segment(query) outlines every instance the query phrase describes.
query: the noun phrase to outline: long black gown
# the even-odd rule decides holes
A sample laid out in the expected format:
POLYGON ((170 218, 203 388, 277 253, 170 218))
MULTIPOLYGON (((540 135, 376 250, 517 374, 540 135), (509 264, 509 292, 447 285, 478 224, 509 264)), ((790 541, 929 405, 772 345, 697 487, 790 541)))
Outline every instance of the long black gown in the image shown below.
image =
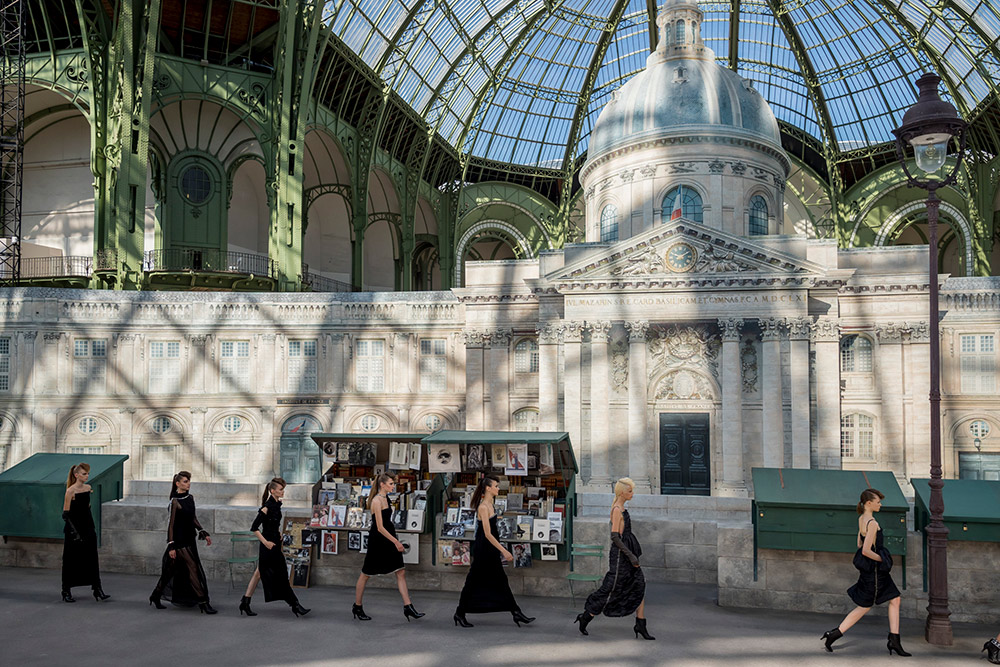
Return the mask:
POLYGON ((154 596, 161 597, 177 605, 191 606, 209 601, 207 579, 198 554, 197 540, 210 536, 197 519, 194 499, 189 492, 172 497, 170 504, 170 516, 168 528, 168 543, 162 558, 161 576, 154 590, 154 596), (175 550, 176 558, 170 558, 170 550, 175 550))
MULTIPOLYGON (((378 531, 377 522, 373 521, 369 536, 369 547, 362 568, 362 573, 369 576, 394 573, 404 568, 402 554, 391 541, 378 531)), ((395 528, 391 521, 392 510, 389 506, 381 511, 383 525, 391 535, 396 536, 395 528)))
POLYGON ((290 585, 289 576, 281 546, 281 502, 270 496, 258 513, 251 526, 251 532, 259 530, 264 538, 274 544, 273 549, 267 549, 262 542, 259 547, 258 569, 266 603, 281 599, 294 606, 298 601, 290 585), (266 507, 266 512, 260 511, 266 507))
POLYGON ((101 589, 99 569, 97 535, 91 511, 91 491, 76 493, 70 502, 69 519, 79 538, 72 537, 69 526, 65 527, 62 574, 62 590, 68 592, 73 586, 90 586, 95 590, 101 589))
MULTIPOLYGON (((602 613, 610 617, 620 617, 634 614, 644 599, 645 581, 641 567, 634 566, 613 541, 609 553, 609 570, 600 587, 587 598, 585 608, 588 614, 595 616, 602 613)), ((641 546, 632 531, 629 511, 623 510, 623 527, 621 539, 625 546, 638 558, 641 554, 641 546)))
MULTIPOLYGON (((860 571, 858 582, 847 591, 852 600, 860 607, 869 607, 886 602, 900 596, 900 592, 896 586, 889 572, 883 570, 880 563, 873 561, 874 565, 870 570, 860 571)), ((871 549, 877 553, 886 551, 883 544, 883 531, 879 528, 871 549)))
MULTIPOLYGON (((502 553, 486 539, 481 522, 479 521, 471 551, 472 561, 461 595, 456 614, 500 612, 516 612, 520 611, 509 586, 508 580, 503 568, 502 553)), ((494 514, 489 520, 492 535, 497 536, 497 518, 494 514)))

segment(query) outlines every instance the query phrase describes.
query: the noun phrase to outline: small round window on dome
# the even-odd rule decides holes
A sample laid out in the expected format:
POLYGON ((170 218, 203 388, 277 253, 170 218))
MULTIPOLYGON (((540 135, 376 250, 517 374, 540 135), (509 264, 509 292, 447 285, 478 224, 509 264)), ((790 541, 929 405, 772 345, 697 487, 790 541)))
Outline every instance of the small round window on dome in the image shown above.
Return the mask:
POLYGON ((158 434, 164 434, 171 430, 172 425, 170 419, 164 416, 161 416, 154 419, 152 423, 152 430, 158 434))
POLYGON ((433 415, 427 415, 424 420, 424 425, 428 430, 432 432, 436 431, 440 429, 442 424, 442 420, 440 416, 431 414, 433 415))
POLYGON ((181 178, 181 191, 186 200, 190 203, 195 205, 204 203, 209 197, 211 193, 212 183, 211 179, 206 170, 201 167, 196 165, 188 168, 183 174, 181 178))
POLYGON ((990 425, 984 420, 975 420, 970 425, 970 431, 974 438, 985 438, 990 432, 990 425))
POLYGON ((360 421, 361 430, 369 432, 375 431, 379 428, 380 420, 377 416, 368 414, 362 417, 360 421))
POLYGON ((237 433, 242 429, 243 425, 242 419, 239 416, 231 415, 225 418, 223 422, 223 430, 228 433, 237 433))
POLYGON ((82 434, 92 434, 96 432, 98 427, 97 420, 93 417, 83 417, 78 423, 78 428, 82 434))

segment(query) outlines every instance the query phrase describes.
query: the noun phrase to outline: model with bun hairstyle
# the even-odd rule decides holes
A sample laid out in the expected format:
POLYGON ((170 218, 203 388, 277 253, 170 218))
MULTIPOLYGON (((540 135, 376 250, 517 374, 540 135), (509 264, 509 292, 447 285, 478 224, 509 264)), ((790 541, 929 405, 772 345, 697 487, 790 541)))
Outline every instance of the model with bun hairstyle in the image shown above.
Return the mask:
POLYGON ((266 484, 262 497, 262 503, 250 529, 260 542, 258 563, 239 606, 241 617, 245 612, 249 617, 258 615, 250 607, 251 598, 259 581, 263 584, 265 602, 280 600, 285 601, 291 608, 296 617, 307 614, 310 610, 302 606, 291 587, 284 555, 281 548, 281 509, 286 483, 282 477, 275 477, 266 484))
POLYGON ((372 487, 368 502, 373 519, 369 535, 368 550, 357 582, 355 599, 352 609, 353 618, 365 621, 372 619, 363 610, 363 598, 366 585, 371 576, 390 574, 395 574, 397 587, 402 599, 404 616, 408 622, 411 618, 418 619, 426 615, 415 610, 409 596, 402 556, 405 546, 397 539, 394 525, 391 520, 392 510, 387 495, 395 491, 396 482, 394 476, 383 472, 376 479, 372 487))
POLYGON ((75 602, 70 589, 75 586, 91 586, 94 598, 100 602, 111 597, 102 591, 99 568, 97 534, 91 510, 91 487, 88 483, 90 468, 89 464, 82 462, 71 467, 67 479, 62 516, 64 523, 64 542, 62 572, 62 601, 69 603, 75 602))
POLYGON ((869 488, 862 492, 857 506, 858 520, 857 549, 853 562, 859 571, 858 582, 846 591, 857 607, 847 614, 839 626, 822 634, 826 651, 833 652, 832 644, 877 604, 888 602, 889 631, 887 645, 890 656, 894 653, 906 657, 911 656, 902 647, 899 633, 901 600, 899 591, 889 574, 892 564, 891 554, 883 543, 883 533, 873 514, 881 509, 884 494, 877 490, 869 488))
POLYGON ((516 603, 503 568, 503 560, 513 563, 513 556, 497 539, 497 520, 494 502, 499 490, 499 479, 493 475, 486 475, 478 482, 470 503, 476 508, 478 521, 472 549, 472 562, 461 595, 459 604, 453 617, 455 624, 464 627, 474 627, 465 616, 470 613, 510 612, 514 621, 518 626, 532 622, 536 618, 526 616, 516 603))
POLYGON ((654 640, 647 630, 644 614, 644 600, 645 582, 639 559, 642 553, 640 544, 632 532, 630 517, 625 505, 634 495, 635 482, 626 476, 618 480, 614 486, 615 499, 612 506, 610 516, 611 546, 609 553, 609 569, 600 587, 587 598, 584 611, 577 615, 575 620, 582 634, 589 635, 587 627, 596 615, 603 614, 609 617, 624 617, 635 613, 636 618, 633 630, 637 639, 640 635, 647 640, 654 640))
POLYGON ((168 543, 162 559, 160 578, 149 598, 150 604, 159 609, 164 609, 160 599, 165 599, 176 605, 187 606, 198 605, 202 613, 213 614, 218 612, 210 605, 206 576, 199 557, 197 541, 204 540, 209 547, 212 543, 211 537, 197 519, 194 497, 190 494, 191 472, 181 471, 173 476, 169 502, 168 543))

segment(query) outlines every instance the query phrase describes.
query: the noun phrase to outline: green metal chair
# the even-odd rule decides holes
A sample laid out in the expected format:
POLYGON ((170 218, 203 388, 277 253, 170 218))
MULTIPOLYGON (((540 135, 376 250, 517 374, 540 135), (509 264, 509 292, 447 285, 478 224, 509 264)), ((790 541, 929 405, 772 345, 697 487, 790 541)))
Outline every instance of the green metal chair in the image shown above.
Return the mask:
POLYGON ((256 555, 252 557, 237 557, 237 543, 259 542, 258 538, 250 531, 231 531, 230 536, 232 551, 231 556, 228 561, 230 576, 231 589, 235 587, 234 580, 233 566, 239 564, 256 563, 258 559, 256 555))
POLYGON ((574 571, 575 565, 575 559, 578 557, 597 557, 599 566, 603 559, 604 545, 598 545, 574 543, 571 545, 570 560, 570 572, 566 575, 570 588, 574 607, 576 606, 575 597, 575 592, 573 586, 574 582, 586 582, 595 583, 603 580, 605 574, 587 574, 574 571))

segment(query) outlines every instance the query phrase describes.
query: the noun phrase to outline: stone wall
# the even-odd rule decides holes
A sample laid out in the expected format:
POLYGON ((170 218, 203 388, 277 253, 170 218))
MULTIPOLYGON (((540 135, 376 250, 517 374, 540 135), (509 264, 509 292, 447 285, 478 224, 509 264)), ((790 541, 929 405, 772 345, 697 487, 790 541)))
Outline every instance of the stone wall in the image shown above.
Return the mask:
MULTIPOLYGON (((718 526, 718 601, 721 606, 760 608, 844 614, 855 606, 845 592, 857 579, 857 571, 852 564, 853 554, 806 551, 759 549, 757 582, 753 580, 753 536, 751 523, 718 526)), ((1000 580, 996 575, 1000 560, 1000 543, 951 541, 948 545, 949 603, 952 621, 1000 624, 1000 580)), ((901 615, 910 618, 925 618, 928 594, 923 591, 922 537, 920 533, 910 532, 907 539, 906 588, 903 588, 902 562, 899 558, 893 568, 893 577, 902 594, 901 615)), ((885 615, 887 606, 883 605, 869 613, 885 615)))

